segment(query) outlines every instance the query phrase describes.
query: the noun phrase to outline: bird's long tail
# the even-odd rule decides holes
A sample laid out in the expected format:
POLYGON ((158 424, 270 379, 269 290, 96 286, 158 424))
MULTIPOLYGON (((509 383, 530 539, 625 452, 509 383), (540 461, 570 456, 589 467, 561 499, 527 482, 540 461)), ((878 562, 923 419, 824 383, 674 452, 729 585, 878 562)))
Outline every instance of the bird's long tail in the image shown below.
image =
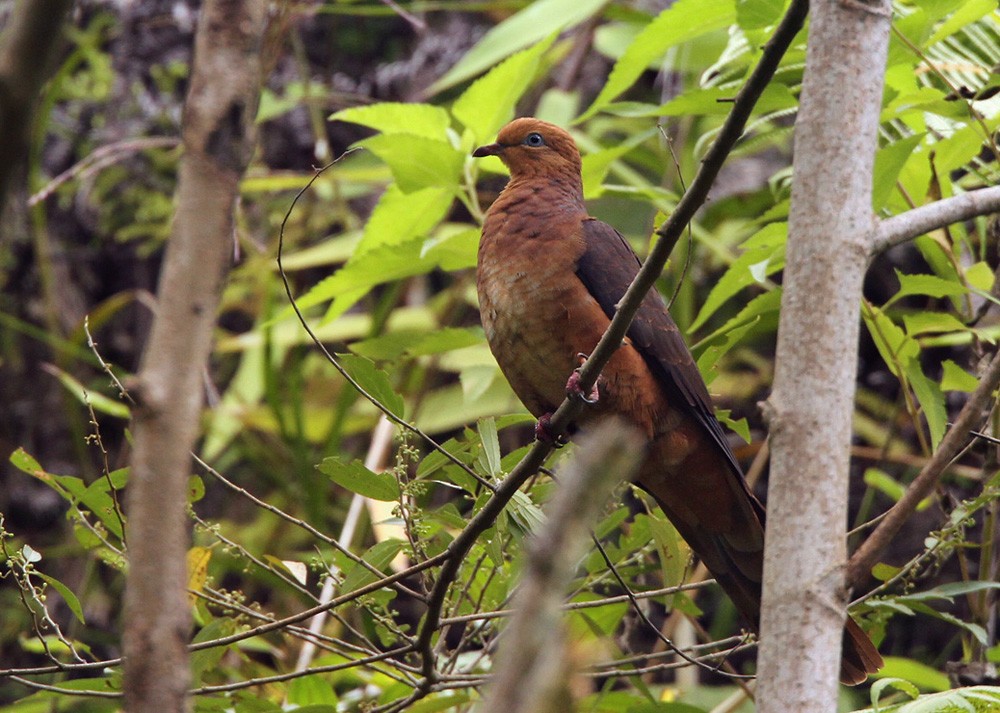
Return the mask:
MULTIPOLYGON (((737 479, 722 458, 689 457, 675 469, 654 468, 655 457, 648 460, 637 482, 655 498, 668 518, 706 566, 754 631, 759 631, 764 535, 764 508, 748 490, 741 476, 737 479), (675 477, 681 467, 688 473, 697 472, 700 477, 694 481, 689 477, 675 477)), ((847 685, 857 685, 882 666, 883 661, 874 645, 858 624, 848 617, 844 632, 840 680, 847 685)), ((712 451, 700 450, 701 456, 712 451)))

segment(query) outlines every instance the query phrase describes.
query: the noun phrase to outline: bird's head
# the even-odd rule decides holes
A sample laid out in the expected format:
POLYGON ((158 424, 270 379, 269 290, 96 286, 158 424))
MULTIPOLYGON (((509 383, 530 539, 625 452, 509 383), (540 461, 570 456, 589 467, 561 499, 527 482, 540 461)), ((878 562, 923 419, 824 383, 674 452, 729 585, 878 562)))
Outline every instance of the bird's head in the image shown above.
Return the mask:
POLYGON ((564 130, 553 124, 534 118, 527 117, 515 119, 500 130, 495 143, 479 147, 473 153, 473 157, 497 156, 509 169, 513 179, 537 177, 564 177, 578 184, 580 180, 581 164, 580 154, 572 137, 564 130))

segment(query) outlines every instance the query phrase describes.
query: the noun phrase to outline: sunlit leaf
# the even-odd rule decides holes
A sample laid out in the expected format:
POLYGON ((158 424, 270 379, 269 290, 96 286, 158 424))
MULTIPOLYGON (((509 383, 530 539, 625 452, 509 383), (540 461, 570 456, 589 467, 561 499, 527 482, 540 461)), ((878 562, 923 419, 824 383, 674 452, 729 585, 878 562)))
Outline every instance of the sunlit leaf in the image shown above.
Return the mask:
POLYGON ((445 141, 450 122, 447 111, 441 107, 427 104, 390 102, 382 102, 374 104, 347 108, 333 114, 328 118, 332 121, 343 121, 363 125, 385 134, 410 134, 445 141))

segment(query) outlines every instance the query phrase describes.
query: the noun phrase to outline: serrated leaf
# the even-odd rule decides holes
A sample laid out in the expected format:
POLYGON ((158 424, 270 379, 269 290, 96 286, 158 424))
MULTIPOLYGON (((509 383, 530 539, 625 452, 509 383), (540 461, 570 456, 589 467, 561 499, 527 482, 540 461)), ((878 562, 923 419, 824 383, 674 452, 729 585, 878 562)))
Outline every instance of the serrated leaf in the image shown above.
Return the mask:
POLYGON ((470 131, 477 145, 491 141, 499 129, 513 118, 516 103, 533 81, 538 71, 540 59, 555 39, 554 34, 534 46, 511 56, 474 83, 452 105, 452 115, 470 131))
POLYGON ((446 215, 454 202, 451 188, 431 187, 405 192, 397 184, 390 184, 382 195, 365 224, 361 240, 350 259, 355 260, 376 248, 399 245, 417 237, 427 237, 446 215))
POLYGON ((410 103, 384 102, 364 106, 352 107, 337 112, 328 117, 332 121, 342 121, 363 125, 385 134, 395 134, 399 133, 410 134, 438 140, 446 140, 450 119, 446 110, 440 107, 427 104, 410 103))
POLYGON ((938 298, 965 294, 968 290, 965 286, 958 282, 927 274, 904 274, 896 269, 896 276, 900 283, 900 289, 893 297, 893 302, 903 297, 913 295, 924 295, 938 298))
POLYGON ((940 387, 943 391, 956 391, 971 392, 975 390, 979 383, 977 378, 951 360, 945 360, 942 364, 943 374, 940 387))
POLYGON ((457 184, 465 159, 464 155, 445 141, 412 134, 380 134, 356 143, 369 150, 387 164, 396 182, 405 193, 429 187, 442 187, 453 189, 457 184))
POLYGON ((663 56, 670 47, 733 24, 736 19, 735 3, 727 0, 706 3, 701 0, 678 0, 661 13, 640 32, 615 64, 609 77, 595 100, 577 121, 583 121, 598 112, 633 84, 652 62, 663 56))
POLYGON ((737 21, 740 27, 745 30, 760 29, 773 25, 781 18, 784 7, 784 0, 737 0, 737 21))
POLYGON ((404 402, 402 397, 394 391, 387 373, 375 366, 373 362, 360 356, 348 354, 339 354, 336 359, 344 369, 364 390, 378 401, 381 406, 397 417, 402 418, 404 410, 404 402))
POLYGON ((316 468, 328 476, 337 484, 351 492, 376 500, 386 502, 393 502, 399 499, 400 495, 399 485, 394 476, 388 472, 375 472, 367 468, 359 460, 344 464, 338 457, 327 457, 316 468))
POLYGON ((575 25, 597 13, 609 0, 536 0, 517 13, 494 27, 453 67, 427 90, 429 94, 434 94, 473 77, 495 65, 508 56, 553 34, 575 25))

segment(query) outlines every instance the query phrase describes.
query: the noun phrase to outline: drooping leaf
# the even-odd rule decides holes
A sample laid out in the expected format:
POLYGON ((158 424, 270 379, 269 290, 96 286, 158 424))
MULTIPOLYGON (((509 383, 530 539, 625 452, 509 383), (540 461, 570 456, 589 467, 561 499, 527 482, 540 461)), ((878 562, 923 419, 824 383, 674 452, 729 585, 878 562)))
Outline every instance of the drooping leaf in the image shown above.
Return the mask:
MULTIPOLYGON (((397 539, 387 539, 375 544, 362 555, 362 559, 379 571, 385 571, 396 556, 402 550, 404 543, 397 539)), ((341 588, 342 593, 348 593, 376 581, 376 575, 367 568, 355 562, 348 570, 341 588)))
POLYGON ((82 625, 86 623, 84 617, 81 604, 75 593, 67 586, 55 578, 41 572, 36 571, 33 573, 42 579, 57 591, 63 599, 67 606, 82 625))

